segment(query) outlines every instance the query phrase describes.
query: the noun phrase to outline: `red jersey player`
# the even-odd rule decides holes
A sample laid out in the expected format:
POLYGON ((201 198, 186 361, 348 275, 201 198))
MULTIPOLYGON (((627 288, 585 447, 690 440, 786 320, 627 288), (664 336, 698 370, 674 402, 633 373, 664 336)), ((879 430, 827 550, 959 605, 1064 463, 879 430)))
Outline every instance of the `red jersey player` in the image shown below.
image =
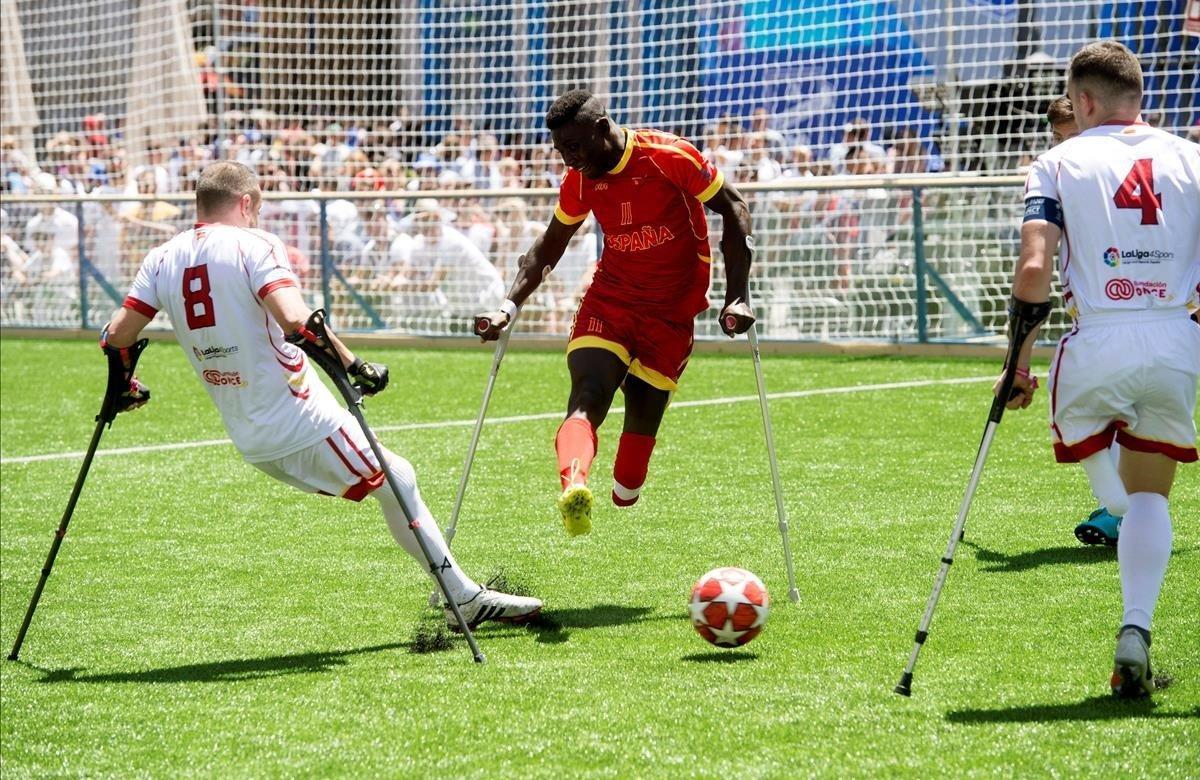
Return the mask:
POLYGON ((562 492, 557 504, 568 533, 575 535, 590 531, 593 499, 586 480, 598 443, 596 431, 605 419, 618 387, 625 393, 624 426, 614 466, 613 503, 628 507, 638 500, 663 415, 692 350, 695 315, 707 310, 711 260, 704 206, 723 216, 722 250, 726 272, 726 300, 719 323, 729 337, 747 330, 755 320, 746 298, 750 260, 751 217, 744 199, 689 142, 663 131, 623 129, 612 122, 599 99, 580 89, 559 96, 545 118, 553 143, 568 167, 552 220, 522 258, 508 297, 498 311, 480 315, 486 326, 480 334, 485 341, 497 339, 516 311, 560 260, 569 240, 591 211, 604 232, 604 248, 595 276, 577 311, 566 353, 571 382, 567 415, 555 438, 562 492))

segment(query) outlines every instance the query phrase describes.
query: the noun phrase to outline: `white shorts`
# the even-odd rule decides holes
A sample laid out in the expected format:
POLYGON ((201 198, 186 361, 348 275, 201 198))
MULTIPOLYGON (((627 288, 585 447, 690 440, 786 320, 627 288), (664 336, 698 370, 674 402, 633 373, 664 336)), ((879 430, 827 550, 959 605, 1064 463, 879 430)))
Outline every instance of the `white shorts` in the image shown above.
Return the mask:
POLYGON ((348 420, 339 430, 320 442, 297 452, 273 460, 251 463, 257 468, 276 479, 306 492, 342 497, 354 501, 360 501, 384 483, 385 477, 357 421, 347 415, 348 420))
POLYGON ((1197 461, 1195 412, 1200 366, 1200 327, 1181 309, 1153 313, 1144 312, 1086 317, 1060 341, 1049 376, 1051 426, 1056 458, 1059 462, 1076 462, 1108 448, 1115 439, 1123 447, 1142 452, 1160 453, 1181 462, 1197 461))

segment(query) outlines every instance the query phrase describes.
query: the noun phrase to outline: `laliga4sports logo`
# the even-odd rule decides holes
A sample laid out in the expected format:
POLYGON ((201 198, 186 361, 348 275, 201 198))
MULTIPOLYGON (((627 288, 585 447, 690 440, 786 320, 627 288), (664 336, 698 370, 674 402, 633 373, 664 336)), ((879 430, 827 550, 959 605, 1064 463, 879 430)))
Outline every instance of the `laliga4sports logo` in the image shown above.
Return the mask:
POLYGON ((197 360, 201 362, 212 359, 227 357, 239 353, 239 347, 235 345, 226 347, 224 346, 209 346, 202 350, 193 345, 193 352, 197 360))
POLYGON ((1118 301, 1130 300, 1134 298, 1146 295, 1165 300, 1167 296, 1167 284, 1159 281, 1136 281, 1121 277, 1117 277, 1108 281, 1105 287, 1105 293, 1110 299, 1118 301))
POLYGON ((1114 246, 1109 246, 1102 255, 1103 262, 1109 267, 1116 268, 1124 261, 1133 264, 1145 264, 1156 265, 1165 260, 1169 261, 1174 259, 1174 253, 1166 250, 1152 249, 1131 249, 1123 251, 1114 246))

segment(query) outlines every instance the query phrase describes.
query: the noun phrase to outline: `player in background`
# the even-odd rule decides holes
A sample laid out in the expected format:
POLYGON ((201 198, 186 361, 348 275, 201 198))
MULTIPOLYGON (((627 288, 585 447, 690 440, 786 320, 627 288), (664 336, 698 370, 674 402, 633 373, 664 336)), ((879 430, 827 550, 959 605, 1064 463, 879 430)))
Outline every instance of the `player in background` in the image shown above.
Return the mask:
POLYGON ((663 131, 622 129, 609 118, 601 101, 584 90, 573 90, 556 99, 545 118, 555 148, 567 166, 553 218, 519 262, 518 273, 500 310, 479 316, 488 323, 481 338, 493 341, 563 255, 571 237, 591 211, 603 231, 605 244, 592 283, 577 310, 566 353, 571 385, 566 417, 555 440, 562 493, 557 504, 569 535, 589 532, 593 499, 586 480, 598 446, 597 433, 620 387, 625 395, 624 429, 616 452, 612 501, 618 506, 629 506, 638 501, 664 412, 692 353, 695 315, 707 310, 711 260, 705 206, 722 216, 726 293, 720 324, 729 337, 746 331, 755 321, 747 300, 747 282, 751 258, 751 217, 744 199, 689 142, 663 131))
MULTIPOLYGON (((1104 545, 1113 547, 1117 545, 1122 518, 1114 515, 1104 506, 1099 506, 1074 528, 1074 534, 1080 542, 1090 545, 1104 545)), ((1051 101, 1046 116, 1052 131, 1052 148, 1079 134, 1069 96, 1063 96, 1051 101)), ((1119 445, 1114 442, 1112 449, 1114 458, 1119 459, 1119 445)))
MULTIPOLYGON (((1197 461, 1194 413, 1200 369, 1200 327, 1190 319, 1187 304, 1200 288, 1200 147, 1141 122, 1142 72, 1136 56, 1116 41, 1102 41, 1083 47, 1072 59, 1068 73, 1068 92, 1081 134, 1039 156, 1028 175, 1020 257, 1013 282, 1012 305, 1019 313, 1049 299, 1054 251, 1064 239, 1058 267, 1064 300, 1075 325, 1059 343, 1050 374, 1050 416, 1056 460, 1082 463, 1096 498, 1124 521, 1117 545, 1123 604, 1110 687, 1118 696, 1148 696, 1153 686, 1149 654, 1151 621, 1171 553, 1172 527, 1168 501, 1178 463, 1197 461), (1115 439, 1122 446, 1119 469, 1109 450, 1115 439)), ((1037 385, 1028 369, 1033 337, 1021 349, 1011 409, 1028 407, 1037 385)))
MULTIPOLYGON (((417 540, 392 490, 377 490, 386 479, 358 423, 321 382, 300 349, 285 339, 299 331, 311 316, 279 238, 256 228, 262 195, 255 174, 239 162, 217 162, 203 169, 196 186, 196 226, 148 252, 127 297, 106 328, 101 344, 106 350, 128 348, 161 309, 168 314, 179 344, 218 409, 232 441, 247 462, 274 478, 306 492, 338 496, 357 502, 370 495, 378 501, 394 539, 425 568, 426 563, 417 540)), ((402 490, 447 585, 470 626, 489 619, 517 622, 535 615, 542 602, 489 590, 467 577, 452 556, 433 517, 420 497, 412 464, 386 450, 388 465, 402 490)), ((375 395, 388 385, 387 367, 362 361, 333 335, 329 335, 352 379, 366 395, 375 395)), ((144 402, 135 381, 124 404, 132 409, 144 402)), ((449 609, 445 611, 452 628, 458 627, 449 609)))
POLYGON ((1052 148, 1079 134, 1079 129, 1076 123, 1071 103, 1069 97, 1063 96, 1052 101, 1047 109, 1046 118, 1051 128, 1052 148))

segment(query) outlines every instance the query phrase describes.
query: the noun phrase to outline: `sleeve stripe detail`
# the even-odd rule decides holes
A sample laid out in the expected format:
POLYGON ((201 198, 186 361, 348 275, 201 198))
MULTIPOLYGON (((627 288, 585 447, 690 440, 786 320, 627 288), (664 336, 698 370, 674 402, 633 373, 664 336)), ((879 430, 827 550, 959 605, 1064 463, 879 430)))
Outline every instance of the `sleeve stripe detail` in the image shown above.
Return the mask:
POLYGON ((298 287, 297 283, 293 280, 289 278, 285 278, 270 282, 264 285, 259 289, 257 294, 260 299, 265 299, 265 297, 276 290, 288 287, 298 287))
POLYGON ((718 170, 716 176, 710 185, 703 191, 696 196, 697 200, 704 203, 711 199, 722 187, 724 183, 724 177, 722 172, 718 170))
POLYGON ((668 151, 678 155, 686 159, 699 169, 703 168, 703 162, 697 159, 686 151, 677 147, 672 145, 658 144, 644 142, 640 142, 639 145, 647 148, 668 151))
POLYGON ((129 294, 123 301, 122 307, 136 312, 150 318, 155 317, 158 311, 157 309, 129 294))
POLYGON ((575 216, 568 215, 559 204, 555 209, 554 216, 562 223, 566 225, 574 225, 580 223, 588 217, 588 211, 581 215, 575 216))

